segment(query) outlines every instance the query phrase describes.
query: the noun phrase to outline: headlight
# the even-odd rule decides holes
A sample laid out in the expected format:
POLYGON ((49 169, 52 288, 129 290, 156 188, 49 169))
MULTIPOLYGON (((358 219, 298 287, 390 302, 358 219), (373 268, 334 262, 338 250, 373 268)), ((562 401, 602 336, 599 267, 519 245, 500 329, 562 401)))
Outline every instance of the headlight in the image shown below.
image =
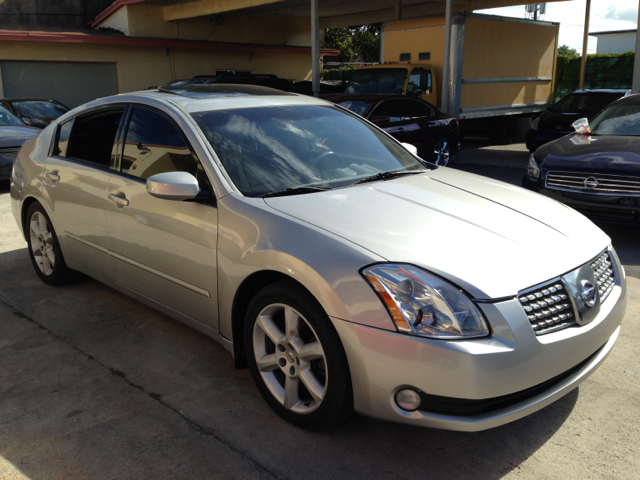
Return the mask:
POLYGON ((530 126, 530 129, 537 131, 539 128, 540 117, 539 117, 535 119, 534 119, 530 126))
POLYGON ((526 172, 528 176, 532 178, 537 179, 540 177, 540 170, 538 165, 535 159, 533 154, 531 154, 528 161, 527 170, 526 172))
POLYGON ((398 264, 380 264, 363 269, 362 274, 376 292, 387 308, 397 328, 400 332, 432 338, 447 339, 473 338, 486 336, 490 333, 488 326, 482 315, 468 297, 453 286, 415 266, 398 264))

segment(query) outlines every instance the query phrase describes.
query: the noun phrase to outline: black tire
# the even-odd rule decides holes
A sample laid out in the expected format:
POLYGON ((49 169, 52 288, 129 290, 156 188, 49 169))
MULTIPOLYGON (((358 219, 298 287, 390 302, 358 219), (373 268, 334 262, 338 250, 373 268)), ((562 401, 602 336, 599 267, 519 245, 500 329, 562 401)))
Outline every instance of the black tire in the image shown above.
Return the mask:
POLYGON ((42 205, 38 201, 30 205, 26 215, 25 228, 25 236, 27 240, 29 253, 34 269, 42 281, 50 285, 60 285, 67 282, 71 276, 71 271, 66 265, 55 230, 49 217, 42 205), (42 249, 32 243, 38 238, 43 238, 33 232, 31 225, 39 215, 45 219, 47 226, 46 232, 50 234, 50 241, 37 240, 42 244, 42 249), (45 249, 47 243, 53 255, 54 261, 52 266, 49 260, 49 255, 46 254, 45 249), (42 259, 46 256, 49 263, 50 269, 42 267, 42 259), (34 251, 40 251, 39 260, 34 251))
POLYGON ((453 144, 450 139, 444 136, 438 136, 434 142, 431 151, 430 162, 438 165, 445 166, 450 165, 452 159, 455 152, 454 151, 453 144))
POLYGON ((347 359, 339 337, 328 317, 315 298, 297 284, 287 281, 282 281, 264 287, 251 301, 246 314, 244 328, 244 342, 247 361, 253 378, 264 399, 277 414, 294 425, 309 430, 327 428, 347 418, 353 411, 353 399, 350 375, 347 359), (324 357, 320 360, 313 360, 307 363, 307 376, 312 370, 322 384, 324 395, 319 403, 311 397, 311 389, 307 390, 303 375, 304 360, 299 360, 294 349, 289 343, 293 337, 303 345, 311 345, 316 339, 321 346, 324 357), (292 408, 316 408, 308 411, 296 411, 285 406, 286 400, 287 371, 291 379, 295 378, 296 361, 300 372, 295 384, 297 403, 292 408), (262 348, 260 342, 264 342, 264 355, 280 356, 280 365, 271 364, 272 370, 261 373, 258 367, 254 345, 262 348), (279 327, 283 341, 276 345, 261 326, 256 324, 260 313, 269 318, 279 327), (280 306, 292 308, 300 315, 298 331, 288 329, 284 324, 284 313, 279 317, 280 306), (270 388, 282 389, 285 396, 279 399, 270 388), (273 312, 272 316, 264 315, 264 312, 273 312), (314 371, 313 362, 318 362, 314 371), (295 331, 294 337, 288 336, 295 331), (288 348, 286 351, 278 348, 288 348))

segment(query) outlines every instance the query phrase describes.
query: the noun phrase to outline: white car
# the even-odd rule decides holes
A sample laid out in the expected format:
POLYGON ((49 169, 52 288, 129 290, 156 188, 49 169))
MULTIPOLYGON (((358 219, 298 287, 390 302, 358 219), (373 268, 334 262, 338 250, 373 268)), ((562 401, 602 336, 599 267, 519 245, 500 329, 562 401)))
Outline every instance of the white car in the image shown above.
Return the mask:
POLYGON ((11 193, 14 215, 26 238, 36 273, 48 284, 61 284, 72 270, 83 272, 184 322, 223 343, 240 367, 248 365, 263 397, 278 414, 297 425, 311 429, 329 426, 355 412, 414 425, 466 431, 482 430, 513 421, 544 407, 574 389, 600 365, 617 340, 626 305, 625 273, 607 236, 585 217, 552 200, 514 186, 423 162, 391 137, 358 116, 319 99, 250 86, 194 85, 159 89, 101 99, 75 109, 56 120, 20 151, 12 172, 11 193))

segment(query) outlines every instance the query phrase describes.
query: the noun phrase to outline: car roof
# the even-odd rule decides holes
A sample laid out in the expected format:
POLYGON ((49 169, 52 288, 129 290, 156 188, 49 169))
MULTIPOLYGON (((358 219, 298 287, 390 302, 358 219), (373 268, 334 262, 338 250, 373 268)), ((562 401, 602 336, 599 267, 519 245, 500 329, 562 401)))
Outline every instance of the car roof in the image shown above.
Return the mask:
POLYGON ((582 90, 577 90, 571 93, 576 94, 601 93, 617 93, 622 95, 630 91, 628 90, 630 89, 584 89, 582 90))
POLYGON ((317 98, 254 85, 220 84, 190 84, 172 88, 162 87, 103 98, 86 104, 86 108, 110 103, 125 102, 133 102, 137 99, 152 98, 178 105, 189 113, 194 113, 208 111, 259 107, 297 105, 333 105, 329 102, 317 98))
POLYGON ((622 97, 611 104, 609 105, 619 105, 623 104, 640 105, 640 94, 630 94, 630 95, 622 97))

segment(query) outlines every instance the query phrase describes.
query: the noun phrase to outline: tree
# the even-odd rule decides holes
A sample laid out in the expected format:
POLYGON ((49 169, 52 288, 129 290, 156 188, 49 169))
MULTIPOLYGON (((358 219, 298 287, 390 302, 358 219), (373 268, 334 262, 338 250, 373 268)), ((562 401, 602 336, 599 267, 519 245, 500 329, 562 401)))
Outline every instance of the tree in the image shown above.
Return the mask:
POLYGON ((324 42, 326 48, 333 48, 341 50, 336 60, 343 62, 355 61, 370 62, 378 62, 380 55, 380 34, 381 24, 364 25, 327 29, 324 32, 324 42))
POLYGON ((577 50, 566 45, 563 45, 558 48, 558 55, 561 55, 571 57, 575 57, 579 56, 577 50))

